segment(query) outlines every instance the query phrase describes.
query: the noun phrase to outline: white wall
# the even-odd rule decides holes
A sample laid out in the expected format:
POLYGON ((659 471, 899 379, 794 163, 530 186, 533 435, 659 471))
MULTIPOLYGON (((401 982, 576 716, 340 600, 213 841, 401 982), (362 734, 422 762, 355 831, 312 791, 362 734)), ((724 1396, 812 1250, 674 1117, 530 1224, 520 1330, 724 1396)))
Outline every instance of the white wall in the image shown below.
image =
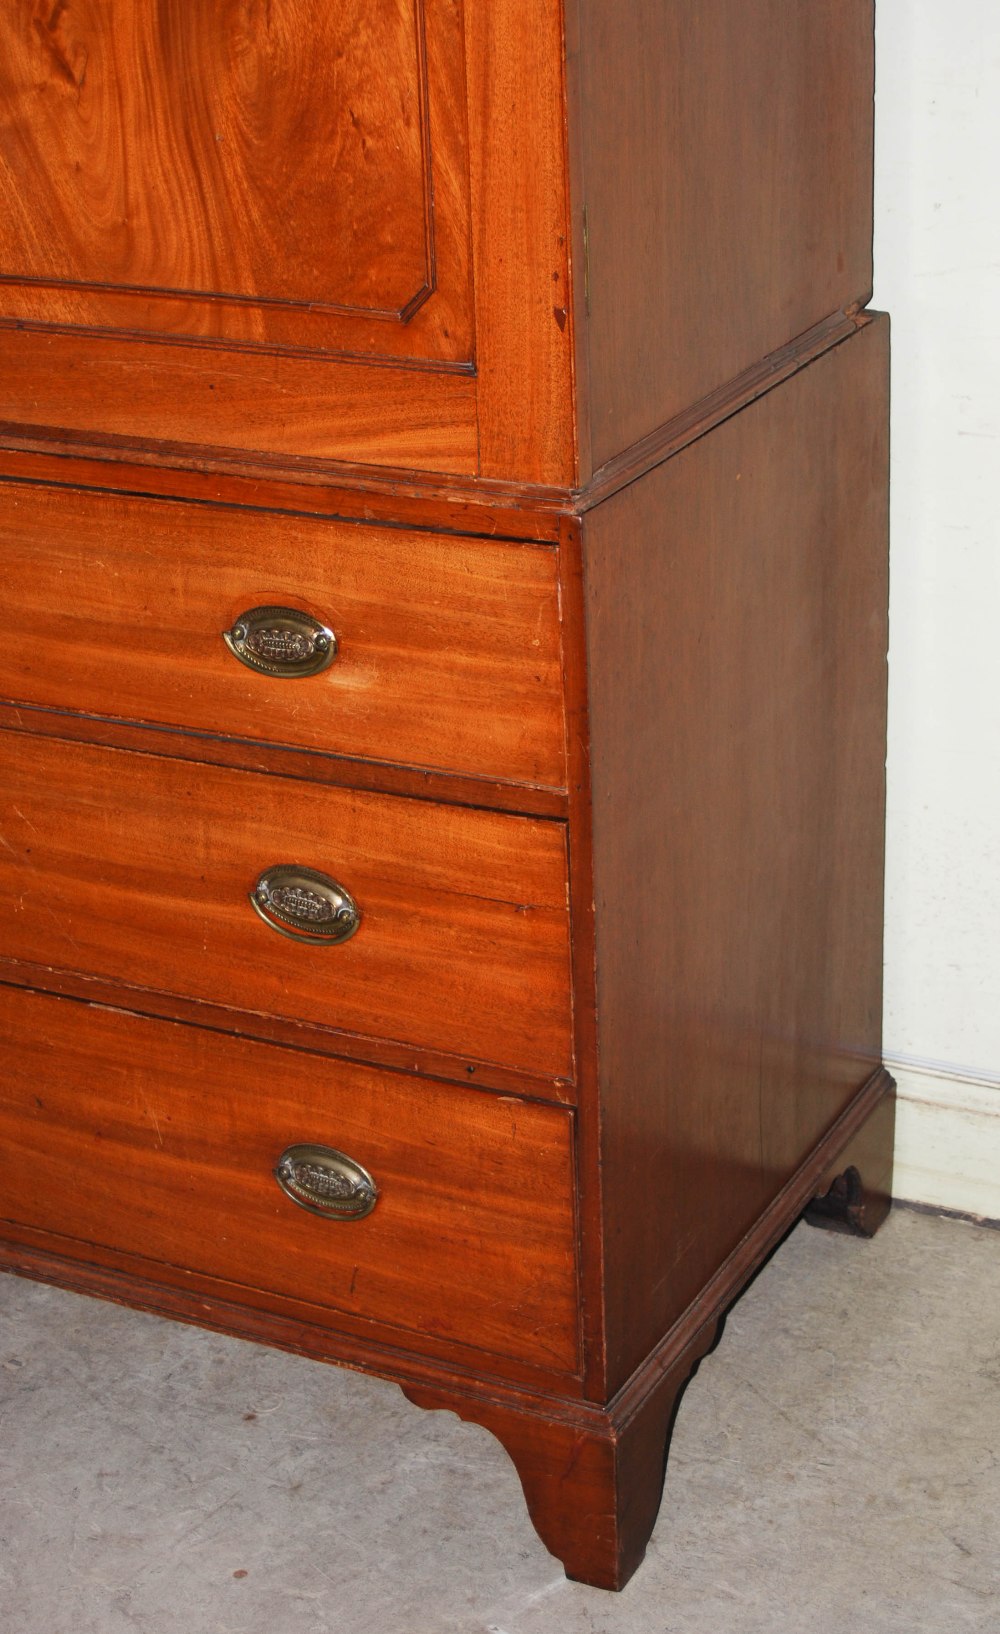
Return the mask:
POLYGON ((1000 3, 996 0, 878 0, 875 305, 893 313, 893 488, 885 1047, 901 1092, 896 1195, 1000 1218, 1000 3))

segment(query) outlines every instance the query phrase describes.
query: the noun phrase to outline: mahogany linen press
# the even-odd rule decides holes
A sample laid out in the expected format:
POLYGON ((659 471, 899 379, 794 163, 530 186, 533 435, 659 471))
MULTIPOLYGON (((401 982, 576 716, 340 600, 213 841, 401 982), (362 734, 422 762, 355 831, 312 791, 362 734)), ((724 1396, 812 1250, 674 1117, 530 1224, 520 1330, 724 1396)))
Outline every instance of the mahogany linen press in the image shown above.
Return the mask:
POLYGON ((618 1589, 640 1562, 660 1501, 666 1444, 678 1396, 736 1294, 799 1214, 870 1234, 888 1210, 894 1102, 880 1047, 886 612, 887 320, 871 314, 873 14, 868 0, 0 0, 0 1033, 0 1257, 9 1270, 395 1379, 416 1404, 449 1409, 494 1431, 516 1464, 538 1533, 575 1579, 618 1589))

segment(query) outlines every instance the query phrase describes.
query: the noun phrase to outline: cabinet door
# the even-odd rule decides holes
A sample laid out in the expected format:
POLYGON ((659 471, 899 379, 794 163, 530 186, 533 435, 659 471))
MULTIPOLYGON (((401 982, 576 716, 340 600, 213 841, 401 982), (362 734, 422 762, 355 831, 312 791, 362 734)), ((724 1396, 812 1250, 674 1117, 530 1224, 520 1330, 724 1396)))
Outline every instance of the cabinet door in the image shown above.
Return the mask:
POLYGON ((0 421, 48 441, 66 436, 187 456, 225 451, 473 474, 564 478, 570 448, 559 9, 538 0, 0 0, 0 421), (525 382, 534 412, 522 410, 510 381, 525 382))
POLYGON ((5 315, 145 334, 352 355, 469 364, 472 358, 468 172, 459 18, 445 0, 68 0, 4 0, 0 86, 6 126, 0 162, 5 209, 0 230, 5 315))
POLYGON ((553 381, 548 351, 568 352, 552 311, 565 329, 565 235, 561 231, 561 70, 557 18, 542 0, 262 0, 0 0, 0 422, 68 430, 135 444, 144 440, 471 474, 520 474, 503 418, 519 365, 553 381), (479 330, 473 293, 473 253, 483 281, 479 330), (492 398, 480 427, 482 362, 492 398), (541 346, 531 336, 544 319, 541 346))

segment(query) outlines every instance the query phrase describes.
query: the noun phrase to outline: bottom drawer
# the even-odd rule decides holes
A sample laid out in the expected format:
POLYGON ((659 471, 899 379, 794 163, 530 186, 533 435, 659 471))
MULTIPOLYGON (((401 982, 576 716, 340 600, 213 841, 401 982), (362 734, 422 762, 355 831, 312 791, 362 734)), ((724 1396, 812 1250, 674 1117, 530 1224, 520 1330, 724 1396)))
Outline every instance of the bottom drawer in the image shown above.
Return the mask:
MULTIPOLYGON (((571 1113, 557 1108, 356 1066, 324 1057, 0 986, 0 1215, 9 1222, 159 1263, 143 1275, 177 1283, 178 1273, 222 1280, 254 1294, 248 1302, 281 1311, 283 1300, 313 1307, 313 1320, 373 1323, 482 1349, 544 1368, 575 1369, 578 1357, 571 1113), (323 1218, 292 1201, 274 1177, 283 1152, 303 1144, 341 1151, 371 1176, 378 1195, 374 1207, 362 1218, 323 1218)), ((308 1152, 286 1166, 287 1184, 325 1207, 342 1206, 337 1181, 308 1152)))

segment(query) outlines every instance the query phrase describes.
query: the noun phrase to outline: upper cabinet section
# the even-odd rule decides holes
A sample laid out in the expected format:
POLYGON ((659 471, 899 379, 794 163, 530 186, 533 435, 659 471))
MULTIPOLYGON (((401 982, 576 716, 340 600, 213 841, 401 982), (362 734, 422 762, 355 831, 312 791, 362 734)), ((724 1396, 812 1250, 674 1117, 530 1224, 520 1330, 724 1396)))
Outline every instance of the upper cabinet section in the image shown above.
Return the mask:
POLYGON ((867 296, 870 279, 872 0, 397 0, 0 0, 0 418, 6 439, 71 440, 147 458, 335 462, 341 465, 570 488, 811 325, 867 296))

